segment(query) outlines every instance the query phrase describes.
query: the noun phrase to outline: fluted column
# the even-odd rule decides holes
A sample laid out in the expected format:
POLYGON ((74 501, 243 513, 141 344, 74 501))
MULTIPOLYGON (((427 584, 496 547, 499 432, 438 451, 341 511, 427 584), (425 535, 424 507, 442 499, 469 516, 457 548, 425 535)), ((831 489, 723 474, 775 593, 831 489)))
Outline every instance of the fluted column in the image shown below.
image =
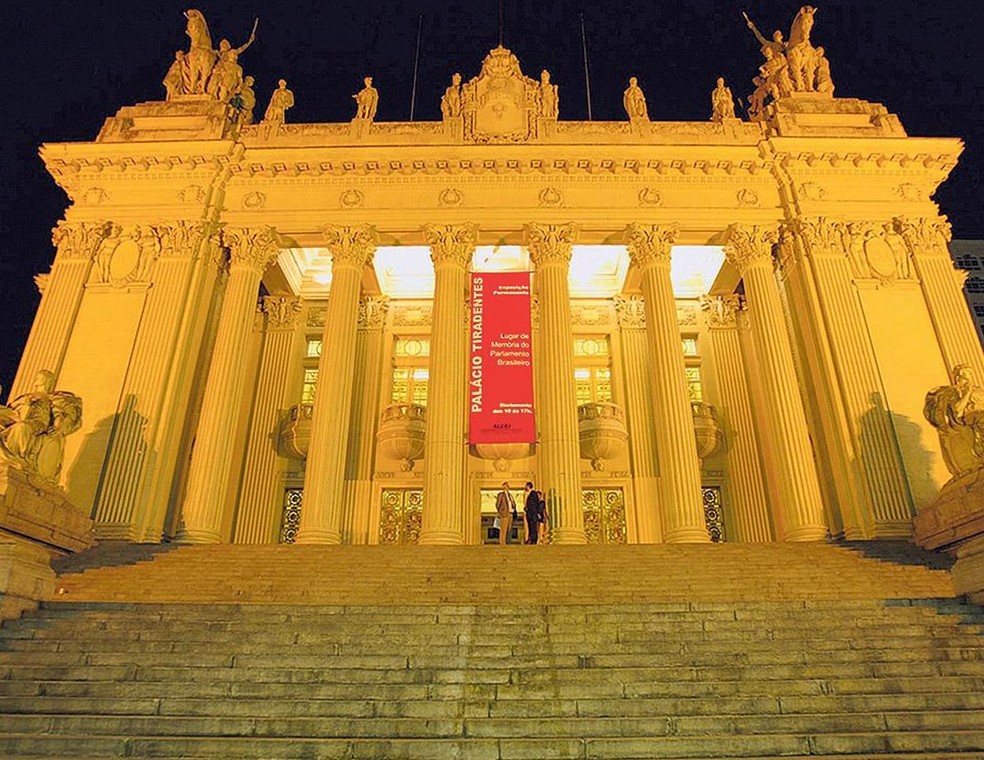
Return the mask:
POLYGON ((459 544, 465 541, 465 516, 462 502, 465 459, 465 432, 467 388, 467 343, 462 331, 463 307, 467 293, 467 270, 476 244, 476 229, 472 224, 457 225, 429 225, 424 229, 435 271, 435 285, 429 366, 427 421, 424 458, 425 465, 422 524, 419 543, 424 544, 459 544))
POLYGON ((237 513, 234 541, 238 543, 276 543, 283 497, 280 461, 276 448, 275 436, 279 419, 290 400, 288 396, 297 321, 301 308, 300 299, 295 296, 264 296, 262 305, 265 321, 265 332, 247 445, 237 513))
POLYGON ((223 539, 220 534, 232 466, 233 447, 246 381, 243 369, 253 328, 257 295, 263 272, 279 252, 278 236, 272 227, 260 228, 225 228, 223 239, 230 252, 230 272, 222 304, 204 395, 181 514, 181 526, 175 540, 186 543, 218 543, 223 539))
POLYGON ((767 542, 773 540, 773 533, 763 479, 763 467, 758 453, 759 445, 754 427, 751 396, 747 381, 736 316, 741 307, 739 295, 706 299, 702 304, 708 313, 709 333, 723 406, 721 410, 728 437, 727 455, 729 467, 728 474, 732 489, 737 538, 744 542, 767 542))
POLYGON ((39 276, 42 297, 9 395, 11 399, 32 390, 35 376, 39 370, 46 369, 58 374, 64 358, 70 332, 79 308, 96 247, 105 235, 107 224, 71 223, 62 220, 52 231, 52 241, 58 250, 50 273, 39 276))
MULTIPOLYGON (((147 228, 141 238, 141 255, 150 262, 141 267, 151 282, 121 394, 122 401, 116 416, 101 485, 96 504, 95 535, 102 540, 116 539, 139 540, 146 513, 163 507, 147 497, 147 482, 161 456, 155 447, 163 403, 173 389, 168 386, 173 362, 180 361, 175 352, 199 249, 204 237, 212 231, 210 224, 180 222, 147 228)), ((162 420, 165 425, 173 424, 173 420, 162 420)))
POLYGON ((351 416, 359 300, 362 274, 376 247, 376 232, 370 225, 355 226, 325 226, 323 232, 332 256, 332 281, 327 304, 319 369, 319 378, 312 416, 310 441, 305 473, 304 502, 296 544, 340 544, 345 468, 351 416))
POLYGON ((653 409, 652 365, 646 333, 645 303, 641 296, 616 296, 615 307, 621 334, 627 417, 632 467, 632 479, 636 516, 638 543, 662 543, 663 533, 655 443, 656 425, 653 409))
POLYGON ((984 378, 984 353, 965 298, 962 292, 962 281, 954 267, 948 248, 952 236, 949 222, 943 217, 927 219, 896 219, 894 224, 909 248, 948 371, 960 364, 967 364, 974 370, 976 379, 984 378))
POLYGON ((813 450, 808 430, 793 359, 792 350, 772 265, 772 248, 779 237, 774 229, 755 226, 732 225, 729 229, 725 253, 742 275, 752 329, 752 337, 761 373, 761 384, 774 451, 778 492, 783 515, 784 539, 790 541, 824 540, 827 532, 821 494, 813 458, 813 450))
POLYGON ((379 396, 386 359, 390 356, 384 349, 386 315, 389 308, 388 296, 363 296, 360 301, 358 322, 352 416, 344 496, 345 509, 342 522, 343 541, 358 544, 370 543, 369 529, 372 511, 373 489, 373 464, 377 446, 375 435, 379 418, 379 396))
POLYGON ((573 246, 579 229, 572 223, 560 225, 532 223, 525 228, 530 256, 536 269, 535 277, 539 300, 542 355, 534 358, 541 366, 542 376, 546 381, 543 395, 537 399, 537 409, 540 444, 538 456, 540 483, 547 497, 552 523, 552 542, 560 544, 585 544, 586 540, 583 523, 583 513, 579 459, 580 460, 568 275, 573 246))
POLYGON ((659 489, 666 543, 701 543, 710 541, 702 505, 700 462, 696 450, 693 421, 674 295, 670 275, 671 249, 677 228, 670 226, 631 224, 624 233, 631 260, 640 271, 642 289, 646 310, 647 337, 654 368, 653 377, 656 447, 659 464, 659 489))

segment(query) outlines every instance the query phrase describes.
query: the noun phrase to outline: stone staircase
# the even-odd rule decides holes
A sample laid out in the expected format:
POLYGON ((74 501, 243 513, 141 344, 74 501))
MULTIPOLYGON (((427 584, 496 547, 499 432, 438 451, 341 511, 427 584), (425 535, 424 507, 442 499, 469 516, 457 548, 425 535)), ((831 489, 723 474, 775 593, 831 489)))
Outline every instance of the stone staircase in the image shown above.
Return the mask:
POLYGON ((752 758, 984 758, 984 612, 954 599, 947 570, 922 564, 927 557, 897 546, 721 545, 626 547, 105 547, 62 562, 58 601, 0 628, 0 757, 297 759, 362 758, 752 758))

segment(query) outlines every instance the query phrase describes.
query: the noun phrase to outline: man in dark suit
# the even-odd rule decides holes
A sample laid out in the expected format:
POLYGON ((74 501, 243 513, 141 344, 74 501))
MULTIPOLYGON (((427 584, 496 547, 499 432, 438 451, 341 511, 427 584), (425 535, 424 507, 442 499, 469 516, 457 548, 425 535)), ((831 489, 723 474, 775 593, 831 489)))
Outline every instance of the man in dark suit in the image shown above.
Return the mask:
POLYGON ((508 538, 512 528, 513 519, 513 515, 516 510, 516 505, 514 497, 512 496, 508 482, 504 482, 496 500, 496 507, 499 523, 499 544, 503 545, 508 543, 508 538))
POLYGON ((527 533, 526 544, 537 544, 538 540, 540 516, 541 511, 537 492, 534 490, 533 483, 528 481, 525 487, 525 497, 524 512, 527 529, 527 533))

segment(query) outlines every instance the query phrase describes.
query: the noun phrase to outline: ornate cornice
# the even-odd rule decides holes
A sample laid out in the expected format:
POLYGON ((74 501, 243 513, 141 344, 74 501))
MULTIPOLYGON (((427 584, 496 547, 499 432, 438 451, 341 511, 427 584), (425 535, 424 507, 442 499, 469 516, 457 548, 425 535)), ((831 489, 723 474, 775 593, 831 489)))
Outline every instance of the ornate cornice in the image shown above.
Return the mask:
POLYGON ((779 240, 778 230, 772 226, 749 225, 733 224, 727 230, 727 242, 724 248, 725 255, 734 265, 742 275, 753 265, 764 264, 771 267, 773 252, 773 247, 779 240))
POLYGON ((553 264, 561 264, 566 267, 569 263, 571 258, 573 245, 577 242, 579 231, 578 225, 572 222, 561 224, 552 224, 531 222, 525 225, 524 229, 527 247, 534 265, 539 268, 553 264))
POLYGON ((631 295, 627 296, 615 295, 614 300, 614 305, 619 327, 623 329, 644 329, 646 325, 645 302, 641 295, 631 295))
POLYGON ((267 317, 267 328, 273 330, 292 330, 296 327, 302 307, 300 297, 279 295, 277 296, 264 296, 262 300, 262 308, 267 317))
POLYGON ((231 269, 242 268, 249 268, 261 273, 275 260, 281 249, 281 244, 279 236, 274 228, 269 226, 262 227, 227 227, 222 230, 222 242, 229 251, 231 269))
POLYGON ((370 261, 378 243, 378 238, 375 228, 370 225, 325 225, 321 231, 332 256, 332 267, 334 271, 340 266, 351 266, 361 269, 370 261))
POLYGON ((669 266, 671 258, 671 250, 678 232, 678 226, 674 224, 670 225, 632 223, 624 231, 623 238, 627 246, 631 261, 638 267, 644 269, 654 265, 664 265, 669 266))
POLYGON ((475 250, 477 239, 477 227, 471 223, 453 225, 428 224, 423 227, 423 233, 426 241, 430 248, 430 255, 435 268, 445 266, 454 266, 466 268, 470 262, 475 250))

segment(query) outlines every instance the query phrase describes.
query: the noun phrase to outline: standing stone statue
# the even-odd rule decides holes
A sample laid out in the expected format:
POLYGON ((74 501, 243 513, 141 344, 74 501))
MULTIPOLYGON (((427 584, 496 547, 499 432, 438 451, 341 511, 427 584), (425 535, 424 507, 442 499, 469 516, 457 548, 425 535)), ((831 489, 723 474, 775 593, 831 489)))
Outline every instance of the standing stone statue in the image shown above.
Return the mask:
POLYGON ((629 80, 629 87, 624 91, 623 98, 623 106, 630 120, 641 119, 648 120, 647 106, 645 96, 642 90, 638 85, 637 77, 631 77, 629 80))
POLYGON ((711 95, 712 111, 711 120, 719 123, 726 119, 736 119, 734 101, 730 88, 726 87, 724 78, 718 77, 716 86, 711 95))
POLYGON ((254 77, 246 75, 239 89, 230 100, 230 105, 236 110, 236 119, 239 124, 248 125, 253 123, 253 111, 255 107, 256 101, 255 91, 253 89, 254 77))
POLYGON ((460 117, 462 112, 461 91, 461 76, 459 72, 452 75, 452 81, 451 86, 447 87, 441 101, 441 106, 442 114, 445 119, 450 118, 460 117))
POLYGON ((354 119, 373 121, 377 110, 379 97, 377 89, 372 86, 372 77, 364 77, 364 88, 353 96, 357 104, 357 111, 354 119))
POLYGON ((50 485, 56 484, 61 470, 64 452, 64 438, 82 427, 82 405, 80 397, 68 392, 54 390, 55 375, 47 369, 37 372, 33 391, 20 396, 5 406, 0 406, 0 455, 9 464, 50 485))
POLYGON ((559 105, 558 86, 550 82, 550 72, 544 69, 541 73, 540 86, 540 91, 541 117, 557 119, 559 112, 559 105))
POLYGON ((218 52, 218 60, 213 69, 205 90, 221 102, 228 102, 231 95, 238 91, 243 81, 243 72, 241 67, 238 63, 238 57, 255 41, 258 19, 256 19, 249 38, 243 45, 234 49, 228 39, 221 40, 218 52))
POLYGON ((179 95, 187 94, 188 90, 188 84, 187 80, 188 72, 188 66, 186 55, 183 51, 176 51, 175 58, 162 82, 166 90, 166 100, 170 100, 179 95))
POLYGON ((216 60, 216 52, 212 46, 212 42, 206 21, 200 10, 190 9, 184 12, 187 20, 186 33, 190 41, 190 48, 185 58, 187 65, 185 80, 187 92, 191 94, 201 94, 205 92, 206 85, 216 60))
POLYGON ((291 90, 287 89, 287 84, 285 79, 278 80, 278 87, 273 93, 263 118, 262 123, 277 126, 284 124, 286 110, 294 106, 294 96, 291 90))

